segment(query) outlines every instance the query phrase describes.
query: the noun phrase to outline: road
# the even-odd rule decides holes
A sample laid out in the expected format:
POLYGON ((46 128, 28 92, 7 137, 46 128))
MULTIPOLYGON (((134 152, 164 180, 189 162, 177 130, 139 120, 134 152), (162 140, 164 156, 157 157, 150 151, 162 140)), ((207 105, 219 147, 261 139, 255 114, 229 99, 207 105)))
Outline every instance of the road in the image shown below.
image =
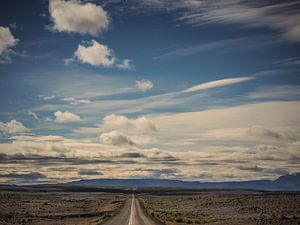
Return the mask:
POLYGON ((162 224, 154 220, 147 215, 142 208, 139 201, 134 197, 136 196, 132 195, 132 198, 127 200, 124 206, 118 214, 103 224, 104 225, 162 225, 162 224))

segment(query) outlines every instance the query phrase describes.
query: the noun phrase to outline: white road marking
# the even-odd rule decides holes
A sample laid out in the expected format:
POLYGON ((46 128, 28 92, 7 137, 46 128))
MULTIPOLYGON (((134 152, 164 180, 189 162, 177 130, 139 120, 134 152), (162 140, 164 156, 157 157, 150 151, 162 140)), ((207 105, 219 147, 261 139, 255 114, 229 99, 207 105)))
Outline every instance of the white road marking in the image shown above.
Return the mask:
POLYGON ((134 200, 135 202, 134 193, 132 196, 131 211, 130 217, 128 225, 134 225, 134 215, 135 208, 135 204, 134 200))

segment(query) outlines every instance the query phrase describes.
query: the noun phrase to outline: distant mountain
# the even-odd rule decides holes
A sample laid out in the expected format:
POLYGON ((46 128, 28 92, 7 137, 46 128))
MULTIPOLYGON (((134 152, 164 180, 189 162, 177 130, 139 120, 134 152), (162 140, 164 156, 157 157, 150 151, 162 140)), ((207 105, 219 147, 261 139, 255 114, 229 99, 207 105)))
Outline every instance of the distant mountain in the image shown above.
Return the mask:
POLYGON ((174 188, 181 188, 204 189, 253 189, 275 191, 300 191, 300 173, 295 173, 282 176, 277 179, 273 181, 269 180, 240 181, 226 182, 195 182, 175 180, 159 179, 98 179, 84 180, 74 181, 67 184, 82 186, 90 186, 113 187, 120 187, 143 188, 165 187, 174 188))

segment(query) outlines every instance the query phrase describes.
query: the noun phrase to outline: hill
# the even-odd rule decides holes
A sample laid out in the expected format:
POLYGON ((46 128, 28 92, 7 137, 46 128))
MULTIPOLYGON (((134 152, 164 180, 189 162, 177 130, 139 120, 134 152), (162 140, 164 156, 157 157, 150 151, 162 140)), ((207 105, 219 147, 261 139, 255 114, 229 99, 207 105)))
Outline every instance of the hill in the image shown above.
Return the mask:
POLYGON ((205 182, 183 181, 179 180, 157 179, 98 179, 84 180, 74 181, 67 184, 71 184, 69 185, 88 186, 115 187, 121 187, 144 188, 167 188, 165 187, 174 188, 181 188, 204 189, 253 189, 273 191, 300 191, 300 173, 296 173, 294 174, 289 174, 282 176, 275 180, 260 180, 244 181, 222 182, 205 182))

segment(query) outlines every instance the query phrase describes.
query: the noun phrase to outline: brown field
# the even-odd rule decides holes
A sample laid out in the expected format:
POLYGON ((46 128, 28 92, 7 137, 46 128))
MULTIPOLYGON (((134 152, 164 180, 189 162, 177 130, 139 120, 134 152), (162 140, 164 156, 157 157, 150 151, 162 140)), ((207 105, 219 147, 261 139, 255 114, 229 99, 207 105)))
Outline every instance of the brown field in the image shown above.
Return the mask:
POLYGON ((147 213, 163 222, 164 224, 169 225, 206 224, 209 225, 296 225, 300 224, 300 192, 266 192, 239 190, 215 190, 203 191, 156 189, 140 190, 123 190, 123 194, 117 192, 121 190, 92 191, 88 190, 72 192, 68 191, 63 192, 61 191, 37 190, 29 189, 25 191, 10 191, 4 190, 0 191, 0 225, 21 224, 56 225, 60 224, 79 225, 93 225, 100 224, 118 212, 126 200, 131 197, 131 192, 135 192, 137 197, 145 208, 147 213))
POLYGON ((0 194, 0 224, 6 225, 13 224, 24 224, 55 225, 62 224, 79 225, 98 224, 111 217, 114 212, 121 206, 126 198, 126 195, 102 193, 88 192, 69 192, 65 193, 55 192, 8 192, 2 191, 0 194))
POLYGON ((143 203, 148 213, 168 225, 206 224, 209 225, 300 225, 300 193, 288 193, 241 191, 204 191, 199 193, 169 194, 158 195, 156 194, 141 194, 139 197, 143 203))

